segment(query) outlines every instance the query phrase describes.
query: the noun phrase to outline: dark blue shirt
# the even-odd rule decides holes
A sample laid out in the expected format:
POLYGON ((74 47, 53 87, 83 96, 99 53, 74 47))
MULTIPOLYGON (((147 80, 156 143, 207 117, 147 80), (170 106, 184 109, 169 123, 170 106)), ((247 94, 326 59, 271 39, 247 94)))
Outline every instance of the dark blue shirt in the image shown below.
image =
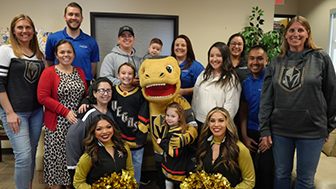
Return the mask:
POLYGON ((248 105, 248 119, 247 128, 250 129, 258 131, 259 123, 258 115, 259 113, 260 96, 263 82, 264 76, 266 69, 266 67, 261 76, 256 79, 252 75, 244 80, 242 83, 242 88, 241 101, 246 102, 248 105))
MULTIPOLYGON (((190 67, 186 69, 183 69, 186 63, 186 59, 184 62, 179 65, 181 69, 181 88, 190 88, 194 87, 196 80, 200 73, 204 70, 204 66, 200 63, 194 60, 190 67)), ((184 95, 184 97, 189 101, 187 102, 191 103, 192 95, 184 95)))
POLYGON ((56 58, 54 53, 56 44, 62 39, 64 39, 71 42, 74 48, 75 52, 75 57, 73 61, 72 65, 80 68, 84 71, 86 79, 87 80, 92 80, 93 78, 91 67, 91 62, 99 62, 99 48, 97 43, 95 39, 81 31, 79 36, 75 38, 73 38, 66 33, 66 28, 65 26, 64 30, 56 32, 48 36, 46 46, 45 52, 46 56, 46 60, 51 61, 55 61, 55 64, 57 64, 56 58))

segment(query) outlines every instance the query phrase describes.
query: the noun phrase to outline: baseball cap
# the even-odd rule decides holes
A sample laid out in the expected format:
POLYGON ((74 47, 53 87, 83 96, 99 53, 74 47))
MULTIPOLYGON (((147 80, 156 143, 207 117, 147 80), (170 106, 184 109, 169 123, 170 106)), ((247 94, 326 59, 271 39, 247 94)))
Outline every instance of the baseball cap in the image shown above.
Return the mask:
POLYGON ((129 26, 125 25, 119 28, 118 37, 123 33, 121 32, 128 31, 134 36, 134 34, 133 29, 129 26))

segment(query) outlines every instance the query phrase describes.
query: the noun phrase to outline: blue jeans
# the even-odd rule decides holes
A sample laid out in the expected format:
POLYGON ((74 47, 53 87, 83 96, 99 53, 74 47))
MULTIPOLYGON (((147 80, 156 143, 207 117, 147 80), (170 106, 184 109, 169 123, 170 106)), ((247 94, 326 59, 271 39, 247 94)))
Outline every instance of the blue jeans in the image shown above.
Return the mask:
POLYGON ((272 135, 273 143, 273 153, 275 162, 276 170, 274 182, 274 189, 291 189, 291 174, 293 167, 293 162, 295 147, 297 151, 297 168, 296 166, 297 176, 295 189, 315 189, 314 183, 314 179, 317 167, 324 142, 324 138, 320 139, 307 139, 289 138, 276 135, 272 135))
POLYGON ((43 123, 43 111, 42 107, 37 110, 29 112, 15 112, 21 120, 20 130, 19 133, 15 134, 11 131, 7 123, 7 117, 5 111, 0 107, 1 120, 3 121, 3 125, 7 135, 11 143, 15 157, 15 171, 14 175, 15 179, 15 184, 17 189, 28 189, 30 180, 32 180, 34 176, 35 160, 37 147, 40 136, 43 123))
POLYGON ((132 158, 134 169, 134 176, 136 180, 137 183, 140 184, 141 173, 142 165, 143 160, 144 148, 140 148, 142 149, 132 150, 131 149, 132 158))

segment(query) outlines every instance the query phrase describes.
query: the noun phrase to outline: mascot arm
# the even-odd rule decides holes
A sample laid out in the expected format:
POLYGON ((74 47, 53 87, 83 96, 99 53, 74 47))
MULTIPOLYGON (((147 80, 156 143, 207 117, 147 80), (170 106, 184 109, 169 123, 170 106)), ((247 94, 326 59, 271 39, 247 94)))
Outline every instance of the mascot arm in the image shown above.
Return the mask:
POLYGON ((178 157, 181 153, 180 151, 183 146, 180 146, 180 148, 173 148, 173 146, 169 144, 171 140, 178 139, 180 143, 180 139, 177 138, 181 137, 180 134, 176 133, 168 133, 167 137, 163 138, 159 145, 165 153, 169 155, 171 157, 178 157))
POLYGON ((196 128, 197 131, 198 126, 195 120, 194 114, 191 108, 187 109, 185 109, 186 121, 187 124, 192 126, 196 128))
POLYGON ((139 120, 138 127, 138 131, 136 133, 136 137, 135 141, 137 145, 137 146, 141 146, 145 145, 147 139, 148 129, 148 124, 144 124, 140 121, 139 120))
POLYGON ((147 101, 145 99, 144 102, 143 102, 138 115, 139 122, 138 123, 138 129, 136 133, 136 139, 135 141, 138 146, 142 146, 146 143, 148 130, 149 130, 150 119, 149 118, 149 105, 147 101))
POLYGON ((177 149, 185 146, 189 144, 193 143, 198 135, 197 133, 197 129, 192 126, 188 125, 188 128, 184 134, 180 134, 174 133, 172 138, 170 140, 169 144, 169 148, 173 149, 177 149))

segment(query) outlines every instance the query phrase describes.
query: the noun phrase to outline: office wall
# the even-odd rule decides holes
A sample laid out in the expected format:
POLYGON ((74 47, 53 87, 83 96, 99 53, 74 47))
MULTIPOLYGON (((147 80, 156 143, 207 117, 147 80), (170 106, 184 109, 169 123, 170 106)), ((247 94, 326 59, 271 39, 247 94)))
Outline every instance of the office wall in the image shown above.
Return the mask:
POLYGON ((275 5, 275 14, 286 14, 299 15, 303 16, 308 19, 312 29, 312 36, 314 41, 318 46, 322 47, 324 51, 328 52, 329 45, 330 27, 330 9, 336 8, 336 0, 285 0, 285 5, 275 5))
POLYGON ((299 14, 307 18, 310 24, 312 29, 313 39, 315 44, 323 48, 324 51, 328 52, 329 50, 330 27, 330 10, 336 8, 336 0, 300 0, 299 5, 299 14))
MULTIPOLYGON (((267 0, 241 0, 237 1, 229 0, 211 0, 207 1, 201 0, 125 0, 98 0, 94 1, 88 0, 76 0, 83 8, 83 12, 84 20, 81 27, 85 33, 90 33, 90 23, 89 12, 103 12, 126 13, 174 15, 179 15, 179 28, 180 34, 186 34, 191 38, 197 59, 204 64, 206 64, 206 54, 209 47, 216 41, 227 41, 230 35, 241 30, 244 26, 248 24, 248 17, 251 11, 251 6, 258 6, 265 10, 265 24, 264 31, 272 30, 272 23, 274 12, 274 6, 273 1, 267 0)), ((0 13, 0 27, 7 27, 14 16, 19 13, 25 13, 31 16, 35 23, 36 27, 42 27, 47 31, 57 31, 64 28, 65 24, 63 17, 63 12, 65 7, 71 0, 30 0, 28 1, 14 0, 2 2, 2 9, 0 13)), ((118 37, 113 32, 110 37, 118 37)), ((169 46, 172 44, 164 44, 169 46)))
POLYGON ((299 0, 284 0, 284 4, 282 5, 275 5, 275 14, 282 14, 293 15, 297 15, 299 12, 299 0))

